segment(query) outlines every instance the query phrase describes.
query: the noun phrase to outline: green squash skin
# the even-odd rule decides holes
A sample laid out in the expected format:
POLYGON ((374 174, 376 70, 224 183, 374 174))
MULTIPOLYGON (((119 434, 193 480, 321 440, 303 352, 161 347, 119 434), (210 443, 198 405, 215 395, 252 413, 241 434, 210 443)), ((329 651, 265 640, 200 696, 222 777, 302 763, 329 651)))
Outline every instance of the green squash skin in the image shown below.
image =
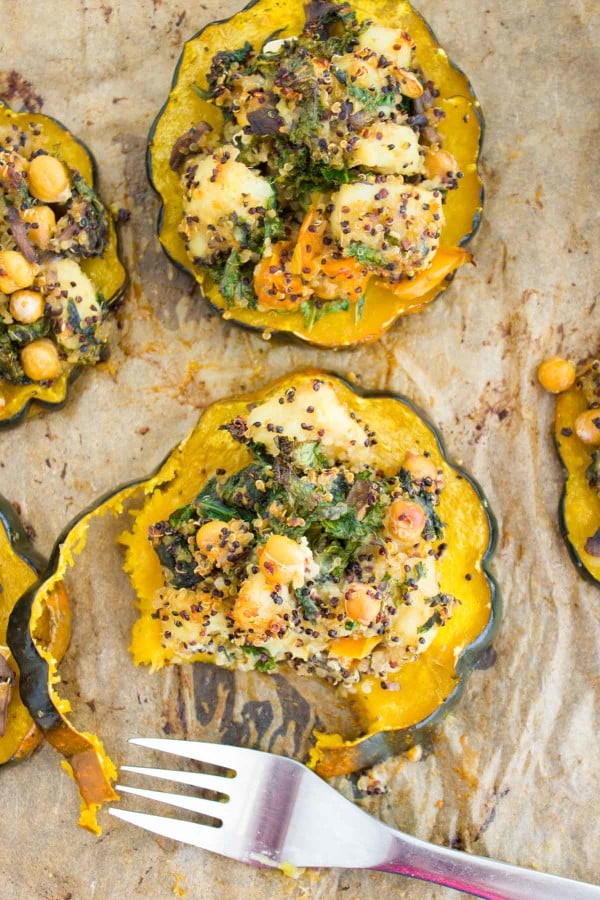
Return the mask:
MULTIPOLYGON (((146 154, 146 166, 148 179, 160 202, 160 207, 157 219, 156 231, 160 241, 164 215, 165 204, 153 178, 152 143, 159 122, 169 102, 169 95, 153 121, 148 135, 146 154)), ((176 87, 184 56, 185 45, 199 39, 207 28, 231 22, 237 13, 231 16, 212 21, 189 38, 185 43, 175 68, 169 91, 176 87)), ((475 236, 481 224, 485 195, 485 189, 482 180, 479 197, 479 208, 473 216, 471 230, 458 242, 461 247, 466 246, 475 236)), ((485 133, 485 119, 480 107, 473 105, 473 111, 479 123, 480 131, 477 159, 477 173, 481 175, 480 163, 485 133)), ((280 335, 302 344, 320 345, 293 332, 272 328, 272 336, 280 335)), ((161 241, 161 246, 166 256, 175 268, 194 278, 193 266, 185 266, 173 257, 161 241)), ((227 320, 233 322, 239 327, 253 332, 264 333, 264 327, 253 325, 233 319, 227 320)), ((465 77, 472 96, 476 99, 476 95, 469 78, 460 67, 448 59, 450 66, 465 77)), ((433 40, 439 44, 435 33, 426 20, 413 8, 415 13, 423 23, 433 40)), ((202 296, 212 310, 222 317, 224 310, 213 304, 207 296, 201 291, 202 296)), ((353 349, 363 342, 358 340, 354 343, 348 343, 339 348, 328 346, 327 349, 353 349)), ((261 0, 250 0, 240 12, 248 10, 259 4, 261 0)), ((456 271, 446 278, 446 284, 450 284, 454 279, 456 271)))
MULTIPOLYGON (((19 411, 9 418, 0 420, 0 430, 13 428, 17 426, 27 418, 31 411, 32 404, 45 410, 57 410, 63 408, 69 398, 69 391, 75 381, 82 371, 84 367, 75 367, 69 374, 65 396, 63 400, 56 402, 35 398, 28 400, 19 411)), ((98 166, 95 157, 85 143, 77 137, 61 122, 57 119, 44 113, 45 117, 69 135, 70 139, 81 147, 89 159, 92 171, 92 180, 91 185, 95 191, 98 180, 98 166)), ((119 288, 110 298, 106 298, 107 306, 111 309, 115 309, 124 296, 129 285, 129 276, 125 270, 123 281, 119 288)), ((122 264, 123 257, 121 238, 117 229, 115 227, 116 253, 122 264)), ((12 110, 9 104, 0 99, 0 108, 12 110)), ((110 210, 105 206, 107 215, 112 218, 110 210)))
MULTIPOLYGON (((464 469, 449 457, 440 433, 420 407, 402 395, 389 391, 366 391, 333 372, 324 373, 336 378, 361 397, 391 399, 405 405, 424 422, 432 433, 443 459, 472 486, 486 513, 490 535, 489 543, 482 560, 482 567, 490 587, 490 616, 486 627, 474 641, 463 650, 456 666, 457 686, 443 703, 426 718, 408 728, 376 733, 345 752, 355 755, 354 771, 369 767, 391 755, 395 755, 427 739, 462 695, 469 673, 475 668, 483 653, 490 648, 498 630, 501 617, 501 599, 498 585, 489 567, 497 544, 498 530, 496 520, 480 486, 464 469)), ((29 626, 34 597, 42 582, 56 571, 60 546, 69 532, 85 516, 109 501, 122 490, 136 486, 140 487, 157 473, 171 455, 172 450, 148 477, 131 481, 104 495, 79 514, 64 530, 55 545, 47 568, 42 578, 19 599, 10 617, 8 632, 8 643, 21 671, 21 696, 31 715, 43 731, 50 731, 63 722, 48 692, 49 666, 39 654, 32 639, 29 626)))

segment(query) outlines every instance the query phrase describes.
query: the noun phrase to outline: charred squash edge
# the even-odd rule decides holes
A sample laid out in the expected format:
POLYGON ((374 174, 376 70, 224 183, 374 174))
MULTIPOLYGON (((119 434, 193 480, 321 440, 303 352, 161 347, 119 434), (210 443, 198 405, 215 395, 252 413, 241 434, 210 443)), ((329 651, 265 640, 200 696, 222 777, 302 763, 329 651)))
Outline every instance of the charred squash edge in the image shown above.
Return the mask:
MULTIPOLYGON (((9 418, 0 418, 0 429, 7 429, 17 426, 25 419, 44 409, 54 410, 62 408, 67 402, 69 397, 69 390, 82 371, 84 367, 76 366, 68 373, 64 382, 64 396, 57 400, 46 400, 42 397, 33 397, 26 401, 20 409, 9 418)), ((71 132, 64 124, 57 119, 44 113, 16 112, 4 101, 0 99, 0 117, 7 110, 17 116, 21 116, 25 119, 33 117, 43 116, 64 132, 66 137, 78 145, 87 156, 91 170, 91 185, 96 191, 98 178, 98 167, 95 157, 85 143, 71 132)), ((109 307, 115 307, 126 292, 129 282, 128 274, 123 264, 121 240, 112 214, 100 196, 106 211, 109 227, 109 240, 107 247, 112 249, 122 269, 122 276, 121 283, 111 297, 105 299, 109 307)))
MULTIPOLYGON (((574 432, 571 437, 567 438, 561 434, 561 428, 566 427, 566 422, 560 422, 562 407, 573 395, 578 389, 576 385, 557 397, 553 439, 555 450, 564 474, 564 482, 558 507, 558 515, 560 531, 571 559, 581 577, 597 587, 600 587, 600 560, 598 566, 599 576, 594 575, 586 563, 581 552, 584 548, 579 549, 570 534, 567 522, 567 509, 569 502, 569 482, 571 478, 575 477, 569 468, 567 461, 561 450, 561 444, 568 440, 579 440, 574 432)), ((590 488, 591 502, 598 503, 597 494, 590 488)), ((571 429, 574 423, 569 418, 571 429)))
MULTIPOLYGON (((383 325, 378 333, 367 334, 354 340, 350 337, 337 343, 311 339, 310 332, 303 327, 294 329, 277 326, 277 313, 273 313, 273 326, 257 325, 240 321, 236 318, 234 309, 221 308, 214 303, 200 286, 202 296, 213 310, 226 320, 251 331, 286 336, 320 347, 335 349, 347 349, 376 340, 398 322, 403 316, 419 312, 449 286, 457 273, 453 271, 438 287, 434 296, 426 300, 427 292, 423 298, 423 303, 415 303, 411 309, 397 314, 394 319, 383 325)), ((164 253, 174 266, 198 281, 191 263, 187 266, 175 258, 167 248, 162 238, 166 202, 156 183, 153 172, 153 142, 158 125, 170 102, 172 91, 177 87, 187 45, 199 40, 206 31, 212 27, 225 24, 235 19, 236 15, 260 6, 261 0, 251 0, 242 9, 228 17, 211 21, 186 41, 174 71, 169 94, 153 122, 148 137, 146 156, 146 165, 149 182, 160 200, 160 207, 157 219, 157 234, 164 253)), ((476 171, 479 182, 479 204, 473 211, 470 230, 460 238, 459 245, 464 248, 476 234, 481 223, 485 194, 480 172, 480 162, 485 130, 485 120, 471 82, 465 72, 447 56, 448 66, 464 77, 469 95, 463 99, 468 100, 479 124, 480 133, 475 159, 476 171)), ((421 14, 407 1, 410 10, 423 25, 437 47, 443 50, 432 28, 421 14)), ((330 330, 339 332, 338 323, 330 330)), ((270 20, 271 31, 274 24, 270 20)))
MULTIPOLYGON (((464 469, 449 457, 439 431, 419 407, 402 395, 389 391, 366 391, 335 373, 302 369, 268 384, 261 390, 270 391, 300 375, 322 375, 336 379, 357 395, 367 399, 392 399, 404 405, 421 420, 431 433, 442 457, 473 489, 485 515, 489 531, 488 544, 481 558, 481 568, 489 588, 489 618, 484 628, 471 644, 464 648, 455 666, 456 686, 438 707, 424 719, 406 728, 376 732, 346 743, 338 736, 315 734, 317 742, 308 764, 324 777, 353 772, 370 766, 389 755, 398 753, 419 742, 435 727, 461 695, 469 672, 477 666, 477 661, 493 641, 501 615, 501 602, 498 586, 489 568, 497 540, 496 520, 479 485, 464 469)), ((89 516, 101 515, 109 511, 118 514, 125 501, 141 490, 148 494, 172 480, 175 471, 168 472, 168 463, 175 451, 186 441, 184 437, 149 477, 132 481, 99 499, 76 518, 64 531, 56 544, 45 577, 20 599, 12 615, 10 625, 10 645, 26 677, 23 699, 45 732, 61 725, 63 719, 52 698, 48 683, 51 673, 45 661, 41 659, 32 640, 29 627, 33 603, 37 592, 47 581, 57 575, 61 545, 75 527, 82 523, 84 535, 87 525, 82 521, 89 516)), ((73 552, 81 550, 84 543, 83 536, 78 540, 73 552)), ((252 392, 253 398, 261 391, 252 392)))

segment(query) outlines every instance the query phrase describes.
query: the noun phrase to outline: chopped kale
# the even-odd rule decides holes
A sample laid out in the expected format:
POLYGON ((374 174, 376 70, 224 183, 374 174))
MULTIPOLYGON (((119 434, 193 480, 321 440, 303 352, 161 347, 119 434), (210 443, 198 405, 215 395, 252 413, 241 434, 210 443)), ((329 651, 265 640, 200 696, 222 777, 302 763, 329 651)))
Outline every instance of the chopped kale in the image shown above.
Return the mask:
POLYGON ((338 80, 345 85, 349 95, 357 101, 365 112, 370 112, 375 113, 382 107, 400 107, 403 112, 409 113, 411 109, 410 100, 408 97, 403 97, 398 103, 398 96, 395 91, 385 92, 362 88, 348 80, 343 72, 333 69, 334 73, 338 80))
POLYGON ((0 377, 9 383, 16 384, 22 384, 28 382, 21 365, 18 350, 11 340, 6 326, 0 321, 0 377))
POLYGON ((361 545, 361 540, 352 540, 340 541, 327 538, 319 548, 319 555, 322 578, 333 577, 341 577, 345 571, 361 545))
POLYGON ((349 245, 346 251, 346 254, 355 258, 362 263, 379 267, 385 266, 385 262, 379 253, 371 248, 359 242, 352 241, 349 245))
POLYGON ((421 580, 427 575, 426 568, 423 562, 419 561, 416 566, 415 569, 417 580, 421 580))
POLYGON ((305 328, 309 331, 311 330, 317 320, 317 308, 314 302, 308 300, 303 303, 300 308, 303 314, 305 328))
POLYGON ((272 497, 272 491, 267 491, 265 482, 270 480, 264 465, 257 463, 247 466, 237 473, 229 477, 225 483, 221 486, 220 491, 223 502, 229 507, 236 508, 236 515, 241 518, 246 518, 250 521, 258 515, 263 514, 272 497), (257 487, 257 481, 261 486, 257 487))
POLYGON ((233 518, 241 518, 239 510, 233 508, 223 501, 216 478, 211 478, 206 484, 191 505, 193 509, 199 513, 203 517, 219 519, 225 521, 229 521, 233 518))
POLYGON ((190 504, 179 508, 172 513, 168 518, 168 522, 171 527, 176 530, 194 519, 196 515, 196 510, 193 504, 190 504))
POLYGON ((442 618, 440 612, 436 609, 427 621, 422 625, 417 628, 417 633, 421 635, 430 631, 433 626, 438 625, 442 623, 442 618))
POLYGON ((242 305, 255 306, 256 298, 252 283, 252 266, 249 267, 240 263, 240 259, 237 251, 233 250, 229 255, 223 268, 219 283, 220 291, 229 306, 242 305))
POLYGON ((266 648, 252 645, 242 645, 241 650, 255 660, 255 669, 261 672, 270 672, 277 668, 277 663, 266 648))
POLYGON ((6 331, 10 341, 18 347, 21 347, 39 338, 44 337, 50 332, 50 325, 49 321, 45 316, 38 320, 30 324, 13 323, 7 326, 6 331))
POLYGON ((365 301, 365 295, 361 294, 355 306, 355 325, 359 322, 362 317, 364 311, 365 301))
POLYGON ((429 494, 425 491, 421 491, 415 498, 423 508, 426 513, 427 519, 423 531, 423 536, 427 541, 438 540, 442 540, 444 533, 444 523, 440 518, 429 494))
POLYGON ((322 469, 327 467, 327 459, 322 453, 319 448, 319 442, 309 442, 296 444, 292 451, 291 456, 293 462, 302 469, 322 469))
POLYGON ((250 42, 246 41, 242 47, 231 50, 218 52, 214 57, 207 77, 209 89, 206 93, 206 99, 215 97, 220 83, 233 71, 239 71, 242 65, 247 65, 254 54, 252 46, 250 42))
POLYGON ((310 0, 305 6, 306 23, 303 34, 303 44, 310 50, 325 58, 330 58, 335 55, 341 55, 349 52, 357 46, 359 34, 368 26, 369 22, 358 23, 355 13, 349 3, 334 3, 329 0, 310 0))
POLYGON ((59 247, 76 258, 81 257, 93 257, 102 255, 106 247, 109 231, 107 213, 97 194, 85 181, 78 172, 74 172, 72 184, 72 194, 66 206, 65 215, 58 221, 56 240, 59 247))
POLYGON ((589 485, 594 488, 600 486, 600 449, 598 449, 593 452, 590 464, 586 471, 586 475, 589 485))
POLYGON ((188 543, 187 537, 176 531, 172 531, 164 533, 158 537, 153 538, 152 533, 157 527, 150 530, 154 548, 162 565, 166 571, 167 580, 174 588, 193 588, 200 582, 201 576, 195 570, 197 565, 188 543))
POLYGON ((319 608, 315 602, 310 596, 310 589, 305 586, 295 589, 295 596, 299 606, 305 618, 310 622, 314 624, 320 614, 319 608))

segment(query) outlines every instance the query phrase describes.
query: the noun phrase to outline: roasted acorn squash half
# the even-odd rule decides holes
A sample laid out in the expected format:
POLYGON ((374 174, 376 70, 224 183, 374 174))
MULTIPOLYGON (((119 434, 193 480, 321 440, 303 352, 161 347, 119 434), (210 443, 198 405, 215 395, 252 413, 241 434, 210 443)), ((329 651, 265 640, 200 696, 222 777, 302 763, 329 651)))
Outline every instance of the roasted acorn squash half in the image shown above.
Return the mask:
MULTIPOLYGON (((86 197, 86 186, 94 189, 96 178, 96 165, 92 155, 85 145, 57 120, 41 113, 15 112, 0 100, 0 135, 19 129, 33 135, 32 140, 35 144, 35 153, 42 155, 46 153, 60 160, 72 181, 76 179, 81 188, 80 197, 86 197)), ((66 402, 69 384, 81 371, 81 365, 74 365, 66 359, 57 378, 45 381, 25 380, 25 383, 10 383, 0 376, 0 428, 12 426, 43 408, 56 408, 66 402)), ((97 294, 101 294, 106 308, 114 306, 124 293, 127 281, 126 273, 120 258, 119 242, 112 215, 107 208, 103 206, 106 222, 101 255, 90 252, 77 257, 82 271, 91 282, 97 294)), ((55 209, 56 217, 64 213, 64 207, 59 203, 55 209)), ((95 193, 92 200, 99 210, 103 205, 95 193)), ((7 147, 2 143, 0 151, 7 147)), ((31 248, 31 241, 25 244, 31 248)))
MULTIPOLYGON (((33 548, 19 519, 10 503, 0 496, 0 765, 28 757, 43 739, 43 733, 33 721, 19 694, 19 672, 15 660, 5 643, 9 616, 17 600, 37 579, 47 563, 33 548)), ((63 657, 69 642, 71 620, 68 600, 64 587, 60 586, 49 596, 44 614, 37 624, 37 636, 58 661, 63 657)))
POLYGON ((359 21, 370 20, 376 25, 393 26, 408 32, 416 43, 415 62, 440 93, 435 103, 446 116, 435 124, 443 139, 443 146, 458 162, 462 177, 456 190, 448 191, 439 249, 430 268, 390 289, 371 277, 359 315, 355 303, 316 319, 300 309, 265 309, 230 306, 206 270, 192 263, 179 228, 184 212, 179 173, 171 168, 174 143, 200 122, 206 122, 218 133, 222 127, 222 115, 218 107, 202 98, 211 62, 217 52, 236 50, 247 42, 259 48, 275 33, 276 39, 301 33, 307 14, 301 0, 255 0, 231 18, 210 24, 186 43, 174 75, 172 89, 150 132, 147 158, 149 178, 161 200, 158 228, 159 239, 171 260, 196 278, 205 297, 226 319, 262 332, 266 336, 280 331, 323 347, 346 347, 379 338, 400 316, 419 311, 447 287, 457 267, 471 258, 462 248, 478 229, 484 193, 477 169, 483 123, 479 105, 467 77, 451 63, 423 18, 404 0, 391 9, 379 0, 351 0, 350 6, 359 21))
MULTIPOLYGON (((23 697, 48 737, 72 762, 80 752, 93 770, 84 820, 87 825, 106 793, 112 768, 96 738, 76 733, 65 719, 64 704, 53 686, 55 668, 32 638, 31 628, 51 591, 57 587, 83 547, 91 519, 109 512, 118 515, 126 502, 143 499, 143 506, 133 511, 134 524, 120 539, 126 548, 125 566, 137 594, 140 616, 134 627, 131 649, 135 663, 159 668, 167 662, 161 640, 160 624, 154 615, 154 594, 164 578, 160 562, 148 539, 148 527, 195 497, 218 468, 235 473, 249 461, 249 449, 233 440, 224 426, 256 404, 290 389, 323 380, 353 415, 362 416, 379 436, 377 447, 373 447, 374 460, 384 472, 397 468, 406 446, 428 455, 444 474, 445 486, 438 513, 446 523, 444 540, 447 546, 439 561, 440 589, 461 599, 451 618, 438 632, 426 651, 387 680, 401 685, 401 690, 388 689, 373 681, 351 701, 362 726, 361 736, 349 742, 334 734, 317 734, 310 764, 324 777, 356 771, 419 742, 440 720, 461 693, 467 675, 492 641, 500 614, 499 594, 488 566, 495 545, 496 525, 484 496, 473 480, 447 457, 438 433, 406 398, 388 393, 367 394, 337 377, 315 371, 304 371, 281 379, 258 392, 214 403, 203 415, 194 429, 169 455, 156 473, 145 481, 129 484, 82 514, 59 540, 44 581, 25 594, 15 609, 10 623, 9 640, 22 671, 28 675, 23 697)), ((210 655, 199 655, 193 659, 212 662, 210 655)))
POLYGON ((560 502, 559 515, 561 529, 572 559, 581 574, 600 587, 600 498, 597 486, 599 482, 593 477, 592 468, 597 469, 600 458, 597 443, 586 443, 578 437, 576 421, 583 414, 589 414, 590 404, 584 392, 584 379, 594 375, 594 371, 600 371, 600 363, 594 362, 579 373, 573 385, 557 397, 554 434, 556 447, 566 475, 565 483, 560 502))

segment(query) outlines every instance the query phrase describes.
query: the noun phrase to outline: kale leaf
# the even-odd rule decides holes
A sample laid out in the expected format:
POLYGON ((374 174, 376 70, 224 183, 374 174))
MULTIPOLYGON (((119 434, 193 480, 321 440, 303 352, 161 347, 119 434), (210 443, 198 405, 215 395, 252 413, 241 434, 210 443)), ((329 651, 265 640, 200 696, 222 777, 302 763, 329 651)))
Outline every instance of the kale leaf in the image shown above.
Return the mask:
POLYGON ((255 669, 261 672, 270 672, 277 668, 277 662, 266 648, 252 645, 242 645, 241 650, 255 661, 254 665, 255 669))

